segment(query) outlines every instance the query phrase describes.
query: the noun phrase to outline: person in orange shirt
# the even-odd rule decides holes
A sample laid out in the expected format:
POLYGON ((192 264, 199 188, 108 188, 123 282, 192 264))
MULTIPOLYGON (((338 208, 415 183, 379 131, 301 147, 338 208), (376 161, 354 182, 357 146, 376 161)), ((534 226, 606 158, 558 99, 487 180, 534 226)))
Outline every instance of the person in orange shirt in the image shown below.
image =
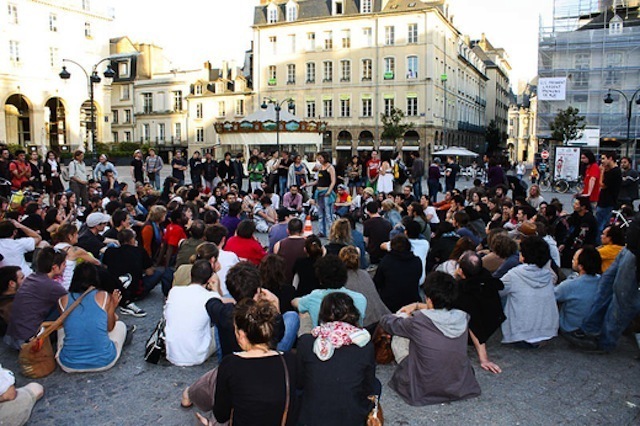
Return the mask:
POLYGON ((625 243, 625 235, 623 230, 617 225, 613 225, 605 228, 602 233, 601 237, 602 245, 597 248, 598 251, 602 259, 602 273, 604 273, 611 265, 617 256, 624 247, 625 243))
POLYGON ((31 166, 27 163, 26 158, 26 152, 23 150, 17 150, 15 153, 16 159, 9 164, 9 169, 11 173, 11 177, 12 189, 16 190, 20 190, 23 182, 29 181, 31 174, 31 166))

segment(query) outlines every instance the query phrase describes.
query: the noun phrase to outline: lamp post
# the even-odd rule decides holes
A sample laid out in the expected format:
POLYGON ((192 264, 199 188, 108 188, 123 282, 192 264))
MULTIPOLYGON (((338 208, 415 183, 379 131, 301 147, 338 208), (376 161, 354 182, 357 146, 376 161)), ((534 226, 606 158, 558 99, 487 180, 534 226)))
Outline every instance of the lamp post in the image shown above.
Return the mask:
MULTIPOLYGON (((629 99, 625 93, 619 90, 610 88, 603 102, 608 105, 613 103, 614 101, 611 95, 611 92, 616 92, 623 96, 627 103, 627 144, 626 155, 629 156, 630 135, 630 131, 632 115, 632 110, 634 99, 637 105, 640 105, 640 97, 635 99, 640 92, 640 88, 637 89, 629 99)), ((635 165, 636 149, 636 143, 634 137, 634 144, 632 160, 632 164, 635 165)))
POLYGON ((273 104, 276 114, 276 143, 278 152, 280 153, 280 131, 279 127, 280 121, 280 112, 284 103, 288 103, 287 110, 292 111, 295 107, 294 99, 289 97, 279 101, 270 97, 265 97, 261 105, 261 109, 265 110, 268 108, 268 104, 273 104))
MULTIPOLYGON (((85 68, 77 62, 69 59, 63 59, 63 62, 68 62, 76 65, 83 71, 87 79, 88 90, 90 99, 90 126, 91 130, 90 145, 86 147, 89 152, 94 151, 96 143, 96 124, 94 98, 94 84, 98 84, 102 81, 99 75, 98 76, 97 68, 101 63, 112 60, 110 58, 104 58, 91 67, 91 74, 89 74, 85 68)), ((111 67, 109 63, 103 74, 105 78, 112 78, 115 76, 115 72, 111 67)), ((66 66, 62 66, 62 70, 59 74, 59 77, 64 80, 68 80, 72 75, 67 71, 66 66)))

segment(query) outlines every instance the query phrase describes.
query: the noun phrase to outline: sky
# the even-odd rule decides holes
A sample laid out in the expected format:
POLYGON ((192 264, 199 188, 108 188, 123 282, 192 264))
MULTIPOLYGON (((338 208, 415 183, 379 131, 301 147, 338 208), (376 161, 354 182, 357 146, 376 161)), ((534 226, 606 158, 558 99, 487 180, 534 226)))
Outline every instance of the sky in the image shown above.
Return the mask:
MULTIPOLYGON (((220 66, 223 60, 236 60, 238 65, 242 65, 245 51, 250 49, 252 37, 252 24, 254 8, 260 0, 235 0, 228 2, 221 0, 182 0, 170 6, 162 6, 157 1, 145 0, 110 0, 111 5, 115 8, 116 22, 113 37, 127 35, 135 42, 151 42, 163 48, 165 57, 171 61, 173 66, 180 69, 196 69, 208 60, 216 67, 220 66)), ((517 80, 529 80, 535 77, 537 68, 537 47, 539 16, 543 16, 545 24, 550 24, 552 0, 450 0, 450 11, 454 16, 454 24, 461 33, 469 35, 471 39, 479 39, 483 31, 494 47, 503 47, 507 52, 512 69, 511 78, 513 90, 517 90, 517 80)))

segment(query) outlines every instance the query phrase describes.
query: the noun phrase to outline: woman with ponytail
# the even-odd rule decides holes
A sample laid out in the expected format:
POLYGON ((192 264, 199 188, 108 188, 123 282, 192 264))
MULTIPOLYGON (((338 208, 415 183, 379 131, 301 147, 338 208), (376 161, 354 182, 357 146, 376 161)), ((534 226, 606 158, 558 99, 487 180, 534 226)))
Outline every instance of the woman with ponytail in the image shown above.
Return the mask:
POLYGON ((58 280, 67 291, 69 289, 76 265, 83 261, 97 266, 102 265, 100 261, 94 258, 92 254, 81 248, 76 246, 78 239, 78 228, 73 224, 66 223, 59 226, 56 231, 52 234, 52 238, 55 250, 64 251, 67 253, 66 262, 66 267, 63 274, 58 280))

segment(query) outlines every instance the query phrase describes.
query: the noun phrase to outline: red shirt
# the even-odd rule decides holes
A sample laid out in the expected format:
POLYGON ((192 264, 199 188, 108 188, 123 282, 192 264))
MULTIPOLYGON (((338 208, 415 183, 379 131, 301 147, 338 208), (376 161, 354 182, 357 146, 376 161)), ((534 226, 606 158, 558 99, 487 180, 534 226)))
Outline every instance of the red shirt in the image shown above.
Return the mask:
POLYGON ((589 180, 593 177, 595 180, 594 186, 589 198, 590 202, 597 202, 599 197, 600 189, 599 178, 600 180, 600 169, 597 163, 592 163, 594 164, 589 165, 587 169, 585 174, 583 194, 586 195, 588 191, 589 180))
POLYGON ((178 247, 180 241, 187 238, 184 228, 180 225, 172 223, 170 223, 165 230, 164 239, 167 245, 171 246, 178 247))
POLYGON ((28 181, 30 177, 31 173, 31 165, 27 164, 20 161, 12 161, 9 165, 9 169, 11 173, 11 178, 12 188, 17 190, 21 188, 22 183, 28 181), (16 170, 21 174, 27 172, 25 175, 19 178, 12 173, 16 170))
POLYGON ((253 238, 243 238, 238 236, 234 236, 228 240, 224 248, 225 251, 229 251, 234 253, 242 260, 246 260, 256 265, 259 265, 262 258, 267 254, 258 241, 253 238))
POLYGON ((368 170, 368 175, 370 179, 374 179, 378 176, 381 163, 380 159, 375 160, 371 159, 371 160, 367 161, 366 165, 368 170))

